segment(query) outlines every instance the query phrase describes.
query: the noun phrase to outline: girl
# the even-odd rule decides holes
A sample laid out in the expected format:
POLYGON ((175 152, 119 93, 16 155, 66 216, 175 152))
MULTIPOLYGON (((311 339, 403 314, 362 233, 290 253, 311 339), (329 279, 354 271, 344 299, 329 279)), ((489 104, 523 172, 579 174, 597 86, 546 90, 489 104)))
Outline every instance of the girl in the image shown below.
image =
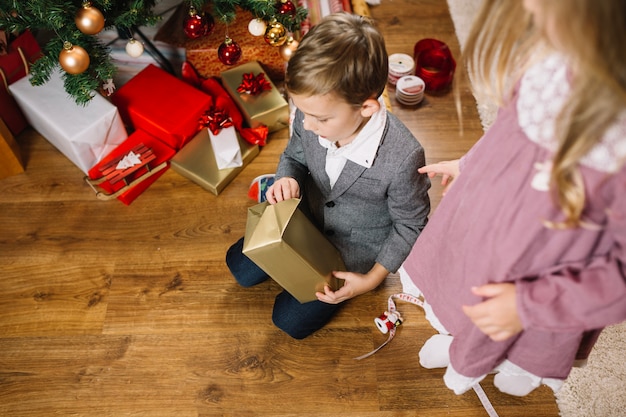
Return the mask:
POLYGON ((601 328, 626 319, 626 53, 626 2, 619 0, 573 0, 565 2, 552 0, 485 1, 465 49, 467 65, 477 90, 499 99, 500 110, 494 123, 482 138, 462 159, 430 165, 418 170, 432 177, 441 174, 446 194, 400 271, 406 292, 421 292, 427 303, 426 316, 441 334, 429 339, 420 352, 420 362, 427 367, 448 366, 443 380, 457 395, 466 391, 490 372, 496 372, 494 384, 508 394, 525 395, 543 382, 557 391, 573 365, 582 342, 592 345, 601 328))

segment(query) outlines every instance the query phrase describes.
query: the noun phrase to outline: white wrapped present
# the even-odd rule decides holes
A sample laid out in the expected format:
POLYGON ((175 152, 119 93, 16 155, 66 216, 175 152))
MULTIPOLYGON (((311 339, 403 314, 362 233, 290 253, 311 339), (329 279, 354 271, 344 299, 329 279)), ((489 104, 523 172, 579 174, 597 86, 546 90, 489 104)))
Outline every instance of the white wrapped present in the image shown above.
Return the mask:
POLYGON ((92 100, 85 106, 78 105, 64 89, 62 77, 59 70, 53 72, 49 81, 42 86, 32 86, 27 76, 9 86, 10 90, 31 126, 35 129, 85 173, 126 139, 128 135, 116 107, 99 94, 95 94, 92 100))

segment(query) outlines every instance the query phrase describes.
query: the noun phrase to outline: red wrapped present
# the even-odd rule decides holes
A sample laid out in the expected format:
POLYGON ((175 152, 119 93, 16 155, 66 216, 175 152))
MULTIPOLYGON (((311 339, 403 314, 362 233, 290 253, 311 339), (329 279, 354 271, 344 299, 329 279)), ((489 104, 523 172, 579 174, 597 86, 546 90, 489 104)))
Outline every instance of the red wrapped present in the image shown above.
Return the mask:
POLYGON ((40 47, 31 32, 27 30, 13 40, 8 42, 6 49, 6 54, 0 55, 0 118, 2 118, 13 135, 17 135, 28 126, 28 123, 8 89, 9 85, 29 74, 29 66, 42 56, 40 47))
POLYGON ((111 96, 111 100, 117 107, 125 123, 137 129, 141 129, 151 134, 176 150, 180 149, 200 130, 200 118, 212 104, 212 98, 206 94, 154 65, 150 64, 118 90, 111 96))
POLYGON ((7 52, 8 45, 7 44, 7 39, 6 32, 2 30, 0 30, 0 55, 5 55, 7 52))
POLYGON ((240 46, 242 53, 238 63, 244 63, 250 61, 258 61, 263 67, 269 78, 275 81, 283 81, 285 72, 285 61, 281 56, 279 48, 268 44, 262 36, 256 37, 251 34, 248 29, 249 22, 253 19, 253 15, 248 11, 237 9, 237 19, 226 28, 225 24, 218 19, 210 35, 193 40, 189 39, 183 44, 186 50, 186 59, 194 66, 201 76, 207 78, 216 76, 232 67, 224 64, 218 59, 218 48, 225 40, 225 33, 240 46))
POLYGON ((175 155, 175 150, 149 134, 139 129, 130 136, 120 145, 89 171, 85 179, 95 192, 98 199, 105 200, 116 198, 127 205, 131 203, 163 174, 169 166, 169 160, 175 155))

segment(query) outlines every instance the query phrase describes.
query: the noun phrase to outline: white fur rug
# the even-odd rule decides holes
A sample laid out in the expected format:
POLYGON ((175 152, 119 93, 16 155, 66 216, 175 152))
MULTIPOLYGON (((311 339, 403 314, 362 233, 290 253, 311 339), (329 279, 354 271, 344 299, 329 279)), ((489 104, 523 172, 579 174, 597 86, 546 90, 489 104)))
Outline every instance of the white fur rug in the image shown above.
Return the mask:
MULTIPOLYGON (((611 326, 604 330, 593 349, 586 366, 573 369, 565 384, 555 396, 562 417, 626 417, 626 322, 618 325, 611 326)), ((461 48, 463 48, 473 19, 481 4, 481 0, 447 0, 461 48)), ((477 106, 483 127, 487 129, 494 120, 496 108, 493 104, 482 102, 477 98, 477 106)))

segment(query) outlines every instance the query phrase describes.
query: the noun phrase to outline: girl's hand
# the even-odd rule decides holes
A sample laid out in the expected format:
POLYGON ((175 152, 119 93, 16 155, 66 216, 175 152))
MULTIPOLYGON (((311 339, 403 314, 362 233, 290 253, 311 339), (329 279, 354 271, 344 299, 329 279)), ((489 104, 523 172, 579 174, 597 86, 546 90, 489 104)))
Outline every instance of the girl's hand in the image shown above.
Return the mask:
POLYGON ((475 295, 487 298, 486 300, 478 304, 471 306, 463 306, 463 311, 477 327, 494 341, 503 341, 521 332, 523 329, 521 321, 517 312, 516 299, 516 291, 515 284, 509 283, 501 283, 497 284, 489 284, 471 289, 475 295))
POLYGON ((438 174, 442 176, 441 183, 445 187, 442 194, 445 195, 449 190, 452 185, 453 180, 460 175, 459 164, 459 159, 455 160, 449 161, 444 161, 419 168, 418 172, 423 174, 426 173, 429 178, 433 178, 438 174))
POLYGON ((275 204, 281 201, 300 197, 300 191, 298 182, 294 178, 288 177, 282 177, 274 182, 266 191, 266 197, 267 201, 271 204, 275 204))

